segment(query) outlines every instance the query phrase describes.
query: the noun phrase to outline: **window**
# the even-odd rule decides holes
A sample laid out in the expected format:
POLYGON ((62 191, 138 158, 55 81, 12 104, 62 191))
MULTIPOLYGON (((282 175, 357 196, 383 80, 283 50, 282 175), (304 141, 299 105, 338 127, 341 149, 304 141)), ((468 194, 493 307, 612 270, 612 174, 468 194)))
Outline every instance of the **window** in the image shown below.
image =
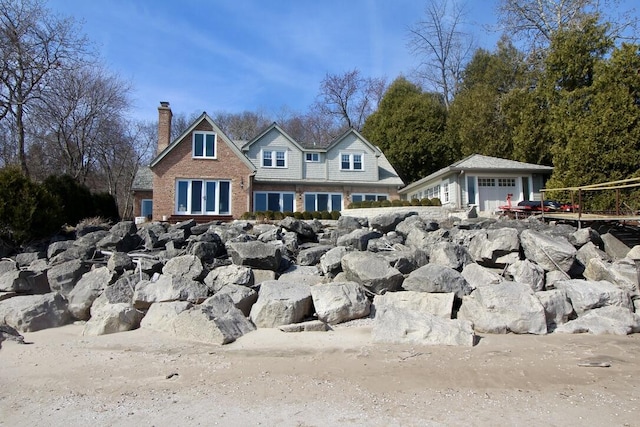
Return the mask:
POLYGON ((443 185, 443 201, 444 203, 448 203, 449 201, 449 184, 447 183, 443 185))
POLYGON ((351 198, 352 202, 371 201, 376 201, 387 200, 388 198, 388 194, 352 194, 351 198))
POLYGON ((206 214, 223 215, 230 214, 231 198, 230 181, 185 180, 178 180, 176 184, 176 214, 206 214))
POLYGON ((306 153, 306 162, 319 162, 319 153, 306 153))
POLYGON ((498 186, 501 187, 515 187, 516 185, 515 178, 498 178, 498 186))
POLYGON ((295 193, 291 192, 285 192, 281 193, 277 192, 254 192, 254 211, 258 212, 265 211, 294 212, 295 210, 294 201, 295 197, 295 193))
POLYGON ((287 154, 286 150, 263 150, 262 155, 262 167, 287 168, 287 154))
POLYGON ((342 194, 336 193, 305 193, 304 198, 304 211, 325 211, 342 210, 342 194))
POLYGON ((495 187, 495 179, 493 178, 478 178, 478 186, 481 187, 495 187))
POLYGON ((435 185, 435 186, 428 188, 424 191, 424 198, 431 199, 436 198, 440 198, 440 185, 435 185))
POLYGON ((359 171, 363 170, 363 154, 347 153, 341 153, 340 157, 341 159, 341 170, 352 170, 359 171))
POLYGON ((217 142, 216 134, 211 132, 194 132, 192 139, 193 139, 192 146, 192 158, 197 158, 216 159, 216 140, 217 142))
POLYGON ((141 202, 141 216, 151 219, 152 217, 153 203, 152 199, 142 199, 141 202))

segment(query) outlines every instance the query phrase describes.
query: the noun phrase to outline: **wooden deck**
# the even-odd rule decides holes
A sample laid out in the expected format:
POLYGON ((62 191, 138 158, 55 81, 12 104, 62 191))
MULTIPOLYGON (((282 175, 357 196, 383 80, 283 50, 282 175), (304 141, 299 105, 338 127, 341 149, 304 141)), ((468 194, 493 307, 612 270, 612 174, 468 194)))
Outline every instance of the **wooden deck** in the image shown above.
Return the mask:
POLYGON ((573 222, 623 222, 627 223, 632 222, 640 222, 640 216, 636 215, 623 215, 601 214, 582 213, 562 212, 546 212, 536 214, 537 217, 547 220, 551 220, 573 222))
POLYGON ((229 215, 173 215, 168 218, 167 222, 176 223, 186 221, 191 219, 195 220, 197 224, 202 224, 215 221, 230 222, 234 220, 233 216, 229 215))

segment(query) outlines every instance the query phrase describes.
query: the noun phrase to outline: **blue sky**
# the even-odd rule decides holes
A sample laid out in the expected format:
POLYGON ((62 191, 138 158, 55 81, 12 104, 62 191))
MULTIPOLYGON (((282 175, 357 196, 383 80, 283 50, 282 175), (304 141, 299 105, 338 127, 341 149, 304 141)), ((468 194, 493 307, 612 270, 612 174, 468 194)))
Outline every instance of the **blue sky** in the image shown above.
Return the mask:
MULTIPOLYGON (((285 108, 294 111, 305 112, 318 94, 319 84, 327 73, 338 74, 357 68, 365 77, 386 77, 389 82, 401 75, 409 75, 418 63, 407 47, 407 28, 423 17, 427 1, 415 0, 102 0, 49 0, 48 8, 65 16, 72 16, 81 22, 84 31, 97 48, 110 71, 131 82, 134 90, 132 116, 143 120, 156 120, 159 101, 169 101, 174 113, 263 111, 271 116, 285 108)), ((467 31, 474 34, 478 46, 493 49, 499 34, 484 31, 483 26, 495 24, 494 0, 468 0, 467 31)))

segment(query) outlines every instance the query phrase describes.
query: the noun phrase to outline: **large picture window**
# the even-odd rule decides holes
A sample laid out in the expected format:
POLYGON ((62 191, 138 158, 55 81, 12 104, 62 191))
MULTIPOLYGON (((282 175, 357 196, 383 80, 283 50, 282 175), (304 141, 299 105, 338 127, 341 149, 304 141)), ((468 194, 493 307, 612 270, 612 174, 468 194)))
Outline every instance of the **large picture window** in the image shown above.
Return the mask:
POLYGON ((193 135, 192 154, 193 158, 198 158, 215 159, 217 154, 216 145, 216 134, 211 132, 194 132, 193 135))
POLYGON ((331 211, 335 210, 339 211, 342 210, 342 194, 338 193, 305 193, 304 198, 304 211, 331 211))
POLYGON ((295 193, 291 192, 254 192, 254 211, 259 212, 267 211, 294 212, 295 208, 294 201, 295 197, 295 193))
POLYGON ((231 200, 230 181, 190 180, 178 180, 176 183, 176 205, 175 209, 177 214, 210 215, 226 215, 230 214, 231 200))

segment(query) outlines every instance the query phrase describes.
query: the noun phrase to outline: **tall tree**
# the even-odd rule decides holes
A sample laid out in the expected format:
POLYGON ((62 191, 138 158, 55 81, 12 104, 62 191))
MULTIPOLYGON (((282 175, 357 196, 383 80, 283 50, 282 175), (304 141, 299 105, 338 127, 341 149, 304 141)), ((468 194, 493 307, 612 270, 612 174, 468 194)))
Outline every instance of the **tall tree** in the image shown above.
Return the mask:
POLYGON ((327 74, 320 84, 320 89, 317 101, 312 108, 329 117, 333 118, 337 125, 344 129, 353 128, 360 131, 367 117, 377 108, 386 88, 386 81, 381 78, 364 78, 356 68, 343 74, 327 74))
POLYGON ((443 139, 447 114, 445 104, 441 95, 433 93, 423 93, 419 86, 401 77, 393 82, 382 99, 379 109, 368 118, 362 130, 363 135, 370 141, 381 148, 402 179, 408 183, 419 179, 449 164, 457 156, 443 139))
POLYGON ((432 0, 426 5, 424 18, 410 27, 409 32, 409 49, 421 60, 417 70, 418 77, 425 82, 428 89, 442 93, 446 107, 449 108, 450 104, 458 89, 464 67, 473 50, 473 41, 470 35, 465 33, 461 29, 464 23, 465 10, 454 0, 432 0))
POLYGON ((28 116, 34 103, 39 101, 43 93, 51 84, 50 76, 61 68, 73 68, 86 55, 88 45, 84 36, 80 35, 75 23, 72 18, 60 18, 45 8, 42 0, 0 0, 0 60, 2 64, 0 71, 0 121, 10 115, 14 123, 17 134, 17 148, 20 165, 24 173, 28 174, 25 143, 26 139, 26 125, 28 116))

